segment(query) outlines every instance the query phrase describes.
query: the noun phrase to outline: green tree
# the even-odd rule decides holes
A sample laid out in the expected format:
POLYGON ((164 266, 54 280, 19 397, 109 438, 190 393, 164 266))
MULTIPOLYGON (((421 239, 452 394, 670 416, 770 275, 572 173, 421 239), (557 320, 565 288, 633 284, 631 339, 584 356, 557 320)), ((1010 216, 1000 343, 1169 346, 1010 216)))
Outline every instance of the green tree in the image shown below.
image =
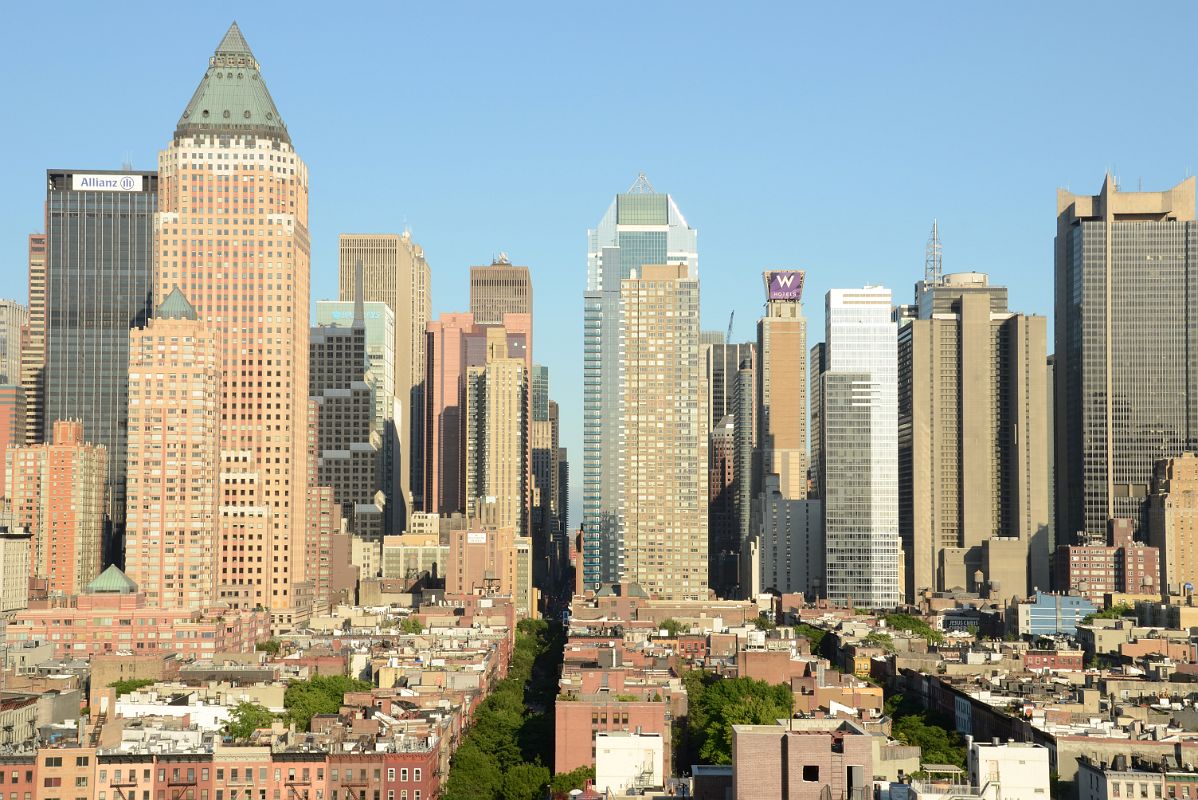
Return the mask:
POLYGON ((1088 624, 1097 619, 1119 619, 1126 616, 1135 616, 1135 611, 1134 607, 1126 603, 1117 603, 1108 608, 1086 616, 1081 619, 1082 624, 1088 624))
POLYGON ((953 721, 945 716, 921 708, 915 699, 897 693, 885 701, 884 710, 892 719, 892 737, 906 744, 919 746, 921 750, 921 761, 925 763, 948 764, 964 768, 966 759, 966 748, 963 739, 953 728, 953 721))
POLYGON ((666 631, 668 637, 672 638, 676 638, 680 633, 684 632, 684 627, 682 623, 672 618, 667 618, 657 625, 658 628, 666 631))
POLYGON ((776 622, 772 619, 764 615, 760 615, 752 620, 753 623, 759 630, 766 631, 776 630, 777 626, 776 622))
POLYGON ((124 695, 158 682, 154 679, 145 678, 143 679, 124 679, 115 681, 109 684, 110 687, 115 689, 115 696, 118 698, 124 695))
POLYGON ((553 795, 565 794, 575 789, 584 789, 588 780, 593 782, 595 775, 595 769, 590 766, 583 766, 569 772, 556 774, 550 781, 550 790, 553 795))
POLYGON ((924 619, 907 614, 899 613, 892 613, 881 616, 889 628, 906 631, 925 638, 932 643, 943 643, 944 636, 942 632, 933 628, 924 619))
POLYGON ((244 701, 233 708, 229 718, 222 727, 222 733, 236 741, 245 741, 258 729, 270 727, 276 717, 269 710, 260 704, 244 701))
POLYGON ((520 764, 514 766, 505 772, 502 779, 500 789, 500 799, 505 800, 539 800, 543 795, 543 789, 549 782, 551 777, 549 769, 539 764, 520 764))
POLYGON ((793 707, 793 694, 786 684, 772 684, 747 678, 721 678, 696 670, 682 676, 688 691, 688 708, 687 731, 691 755, 697 755, 703 764, 730 764, 732 751, 732 726, 738 724, 770 724, 780 718, 789 718, 793 707))
POLYGON ((296 724, 298 729, 305 731, 309 729, 312 716, 319 714, 328 714, 335 713, 340 709, 346 692, 366 691, 372 688, 372 683, 338 675, 318 675, 307 680, 292 682, 285 691, 284 702, 288 719, 296 724))
POLYGON ((256 644, 255 649, 260 652, 265 652, 273 656, 277 656, 281 648, 281 643, 276 639, 270 639, 256 644))
POLYGON ((863 643, 867 645, 881 648, 887 652, 894 652, 893 640, 890 634, 879 631, 874 631, 864 637, 863 643))
POLYGON ((400 623, 399 628, 402 633, 406 634, 417 635, 423 633, 424 627, 419 619, 413 616, 408 616, 400 623))
POLYGON ((443 796, 444 800, 495 800, 499 794, 503 777, 503 773, 496 758, 481 748, 473 740, 469 734, 454 754, 451 767, 444 789, 443 796))

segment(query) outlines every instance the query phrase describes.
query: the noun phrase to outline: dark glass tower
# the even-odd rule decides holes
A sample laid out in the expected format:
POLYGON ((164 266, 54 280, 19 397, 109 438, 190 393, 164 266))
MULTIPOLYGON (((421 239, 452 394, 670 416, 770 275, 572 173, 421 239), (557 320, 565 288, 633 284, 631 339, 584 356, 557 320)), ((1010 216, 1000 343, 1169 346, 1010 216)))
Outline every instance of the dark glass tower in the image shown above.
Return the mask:
POLYGON ((1108 517, 1131 518, 1143 527, 1154 462, 1198 447, 1198 255, 1198 224, 1195 220, 1195 178, 1189 178, 1166 192, 1120 192, 1110 175, 1096 197, 1058 191, 1058 225, 1055 243, 1056 287, 1054 393, 1057 541, 1068 544, 1078 532, 1104 538, 1108 517))
POLYGON ((349 521, 351 534, 377 542, 383 534, 386 497, 382 490, 382 439, 376 427, 374 409, 375 379, 370 372, 366 348, 366 328, 359 266, 353 321, 349 326, 318 326, 310 329, 309 394, 318 406, 317 478, 320 485, 333 487, 334 501, 340 504, 343 518, 349 521))
POLYGON ((87 442, 106 446, 108 453, 108 522, 104 562, 121 561, 124 531, 129 343, 130 329, 144 327, 152 310, 154 214, 157 206, 157 173, 133 172, 50 170, 47 175, 44 411, 41 430, 51 431, 55 420, 79 419, 87 442))

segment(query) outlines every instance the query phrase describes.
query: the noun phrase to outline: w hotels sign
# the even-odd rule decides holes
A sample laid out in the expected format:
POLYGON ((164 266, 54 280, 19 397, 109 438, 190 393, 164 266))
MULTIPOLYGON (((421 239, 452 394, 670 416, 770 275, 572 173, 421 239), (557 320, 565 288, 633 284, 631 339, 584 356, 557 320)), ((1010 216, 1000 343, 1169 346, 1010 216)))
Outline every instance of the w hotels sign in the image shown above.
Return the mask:
POLYGON ((767 298, 771 301, 792 301, 797 302, 801 300, 805 272, 797 270, 775 270, 763 272, 767 293, 767 298))

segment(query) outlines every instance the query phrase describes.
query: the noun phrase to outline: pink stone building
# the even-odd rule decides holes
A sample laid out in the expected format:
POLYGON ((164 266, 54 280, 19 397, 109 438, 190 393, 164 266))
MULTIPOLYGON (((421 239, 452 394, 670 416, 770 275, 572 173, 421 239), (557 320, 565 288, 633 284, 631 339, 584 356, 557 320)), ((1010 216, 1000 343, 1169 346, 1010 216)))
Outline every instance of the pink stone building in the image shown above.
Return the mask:
POLYGON ((31 604, 32 608, 18 613, 8 628, 7 637, 10 642, 38 641, 52 643, 57 658, 87 658, 95 654, 129 651, 135 654, 170 651, 197 658, 208 658, 219 652, 251 652, 257 642, 270 638, 270 613, 263 611, 165 609, 149 607, 144 593, 115 566, 110 566, 78 596, 31 604))

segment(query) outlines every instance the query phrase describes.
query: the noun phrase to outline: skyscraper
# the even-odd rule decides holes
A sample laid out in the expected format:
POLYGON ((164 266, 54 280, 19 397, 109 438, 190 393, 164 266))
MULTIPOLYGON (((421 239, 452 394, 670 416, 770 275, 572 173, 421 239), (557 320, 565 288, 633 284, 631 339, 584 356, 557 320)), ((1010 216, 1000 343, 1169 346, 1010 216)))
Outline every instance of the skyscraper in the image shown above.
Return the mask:
POLYGON ((524 314, 505 314, 503 326, 476 325, 470 313, 445 314, 428 325, 426 409, 424 507, 429 512, 440 514, 467 513, 473 506, 467 474, 468 447, 478 447, 478 441, 468 444, 469 427, 467 390, 485 385, 485 378, 476 375, 472 385, 469 381, 472 368, 485 368, 490 356, 521 360, 522 412, 515 422, 524 425, 521 442, 524 453, 518 464, 526 471, 523 480, 525 510, 513 525, 522 524, 519 534, 526 536, 530 493, 528 489, 530 469, 526 410, 529 406, 528 378, 532 365, 528 357, 528 343, 531 337, 531 318, 524 314), (499 341, 506 342, 507 355, 500 357, 499 341))
POLYGON ((512 265, 506 254, 501 254, 488 266, 471 266, 470 271, 470 310, 477 325, 500 325, 506 314, 532 314, 532 288, 528 267, 512 265))
POLYGON ((125 557, 127 576, 136 583, 151 607, 202 609, 216 600, 219 458, 219 333, 206 327, 182 293, 176 288, 165 298, 146 327, 130 332, 129 361, 128 506, 125 557))
POLYGON ((584 297, 584 461, 583 470, 584 584, 589 587, 618 579, 624 572, 624 551, 620 504, 624 479, 617 470, 622 457, 620 437, 620 406, 624 392, 620 372, 623 325, 620 309, 621 283, 646 265, 685 264, 690 280, 698 280, 697 232, 689 226, 670 196, 656 193, 642 174, 627 193, 618 195, 596 228, 588 232, 587 288, 584 297))
POLYGON ((722 333, 709 331, 702 333, 709 415, 709 430, 713 429, 728 415, 732 413, 732 398, 736 374, 742 363, 754 353, 756 346, 755 342, 726 343, 722 333))
POLYGON ((6 494, 11 504, 13 526, 30 530, 33 535, 30 569, 33 576, 47 578, 49 591, 67 595, 78 594, 100 571, 102 564, 102 537, 104 525, 105 490, 108 455, 105 447, 86 443, 82 424, 76 420, 55 422, 52 429, 53 442, 9 449, 7 455, 6 494))
POLYGON ((829 601, 866 608, 887 609, 897 605, 901 596, 898 510, 896 326, 891 318, 891 290, 869 285, 862 289, 832 289, 826 296, 827 371, 822 375, 822 454, 824 470, 822 491, 826 548, 826 590, 829 601))
POLYGON ((718 597, 727 598, 735 595, 739 581, 739 561, 741 548, 739 539, 734 499, 735 489, 735 419, 729 413, 709 432, 708 447, 708 528, 709 584, 718 597))
POLYGON ((620 307, 622 386, 620 409, 620 457, 616 466, 624 487, 621 502, 625 578, 640 585, 648 593, 667 599, 706 599, 708 595, 708 559, 707 412, 699 338, 699 283, 686 264, 642 266, 621 282, 620 307))
MULTIPOLYGON (((404 531, 405 521, 401 482, 402 461, 405 456, 398 427, 400 410, 395 392, 394 367, 395 318, 391 308, 385 303, 377 301, 363 302, 365 330, 366 379, 374 385, 374 413, 371 425, 381 439, 381 461, 379 469, 379 485, 387 497, 383 523, 385 533, 404 531)), ((354 301, 317 301, 316 306, 316 326, 349 328, 354 318, 354 301)))
POLYGON ((23 391, 25 406, 25 443, 42 442, 44 430, 43 412, 44 392, 46 300, 46 234, 30 234, 28 241, 28 278, 29 310, 28 323, 22 346, 20 381, 23 391))
POLYGON ((807 496, 807 369, 806 320, 802 312, 801 298, 805 272, 793 270, 776 270, 763 273, 767 297, 765 315, 758 321, 757 436, 755 447, 758 452, 753 480, 753 496, 760 492, 762 476, 772 474, 779 475, 781 493, 788 499, 801 499, 807 496))
POLYGON ((402 498, 403 520, 409 518, 417 498, 423 495, 425 376, 425 327, 431 319, 431 272, 422 247, 413 241, 409 233, 398 234, 340 234, 340 300, 349 301, 354 299, 354 276, 357 263, 361 262, 365 301, 384 302, 390 307, 395 316, 394 369, 395 396, 400 406, 396 417, 400 442, 399 481, 402 498))
POLYGON ((1008 310, 1006 288, 991 286, 983 273, 956 273, 916 284, 916 319, 907 320, 898 333, 899 398, 900 525, 906 562, 906 599, 914 603, 922 590, 943 591, 957 587, 1003 599, 1027 596, 1033 587, 1047 588, 1049 577, 1046 387, 1046 322, 1043 317, 1022 315, 1008 310))
POLYGON ((1148 542, 1159 551, 1161 588, 1163 592, 1183 596, 1192 592, 1193 584, 1198 581, 1198 455, 1188 452, 1175 457, 1158 461, 1155 467, 1150 500, 1148 542), (1191 584, 1188 591, 1185 584, 1191 584))
POLYGON ((1057 201, 1054 399, 1057 539, 1066 544, 1077 531, 1104 536, 1108 518, 1132 518, 1140 529, 1146 524, 1146 501, 1155 461, 1198 448, 1198 384, 1192 379, 1198 359, 1198 292, 1194 291, 1194 276, 1198 274, 1198 253, 1189 243, 1198 232, 1195 214, 1195 179, 1191 177, 1165 192, 1121 192, 1109 174, 1098 196, 1076 195, 1059 189, 1057 201))
POLYGON ((206 327, 221 331, 220 451, 221 467, 218 595, 232 606, 270 609, 276 629, 288 629, 311 613, 295 597, 305 579, 308 388, 309 280, 308 174, 266 86, 257 61, 235 23, 220 42, 159 161, 160 206, 155 221, 155 295, 165 297, 176 283, 206 327))
POLYGON ((465 379, 465 463, 466 515, 471 520, 483 520, 486 525, 512 529, 522 536, 528 535, 528 444, 529 427, 527 415, 529 375, 522 351, 509 340, 508 330, 501 326, 484 326, 482 332, 485 354, 480 361, 467 365, 465 379))
POLYGON ((383 462, 382 442, 375 424, 375 395, 377 388, 368 367, 364 305, 360 292, 354 307, 354 314, 348 325, 317 326, 311 329, 309 351, 309 395, 318 408, 317 442, 318 460, 316 474, 317 485, 330 487, 351 532, 357 537, 380 543, 384 532, 384 511, 389 499, 382 490, 381 469, 383 462))
POLYGON ((28 308, 14 300, 0 300, 0 385, 19 385, 21 372, 21 356, 25 332, 28 325, 28 308))
POLYGON ((76 419, 82 422, 90 443, 102 445, 108 450, 108 560, 120 559, 124 527, 129 348, 130 329, 144 326, 152 308, 154 219, 157 202, 157 177, 153 172, 61 171, 47 171, 44 407, 44 424, 48 429, 55 420, 76 419))

